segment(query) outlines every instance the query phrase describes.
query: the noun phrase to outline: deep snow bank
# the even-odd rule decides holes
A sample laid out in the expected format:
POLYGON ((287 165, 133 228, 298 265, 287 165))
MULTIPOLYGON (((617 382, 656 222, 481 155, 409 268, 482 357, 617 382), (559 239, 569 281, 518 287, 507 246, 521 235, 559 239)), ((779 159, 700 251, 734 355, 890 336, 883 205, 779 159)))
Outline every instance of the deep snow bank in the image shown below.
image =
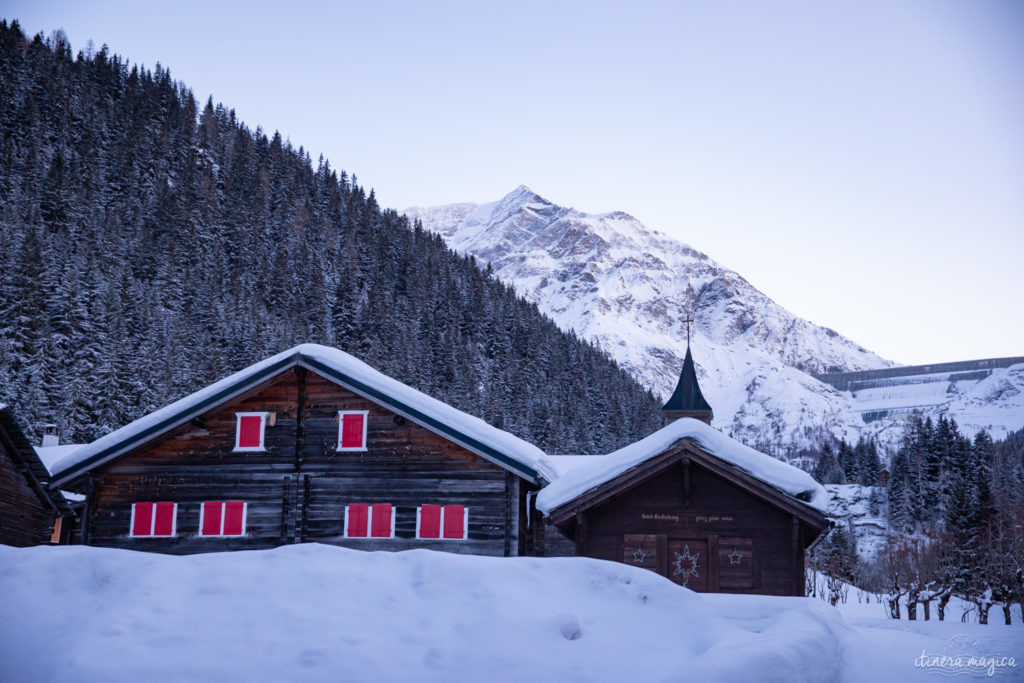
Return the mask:
MULTIPOLYGON (((79 547, 0 548, 0 680, 5 681, 230 681, 328 680, 332 681, 511 680, 744 680, 829 681, 875 673, 890 681, 912 675, 917 641, 905 643, 906 652, 881 651, 859 669, 849 669, 848 651, 866 651, 865 640, 831 608, 811 599, 697 595, 652 573, 618 564, 587 559, 483 558, 420 550, 397 553, 368 553, 320 545, 300 545, 270 550, 175 557, 119 550, 79 547)), ((925 643, 921 635, 899 634, 925 643)))

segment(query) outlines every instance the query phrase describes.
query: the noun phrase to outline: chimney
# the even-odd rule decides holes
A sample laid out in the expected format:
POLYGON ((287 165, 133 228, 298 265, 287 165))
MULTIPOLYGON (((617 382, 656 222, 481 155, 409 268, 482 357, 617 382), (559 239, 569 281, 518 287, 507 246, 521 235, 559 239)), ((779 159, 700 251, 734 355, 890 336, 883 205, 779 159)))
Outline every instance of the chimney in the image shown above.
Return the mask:
POLYGON ((42 447, 49 447, 58 446, 60 443, 59 430, 56 424, 51 423, 43 425, 44 434, 42 440, 42 447))

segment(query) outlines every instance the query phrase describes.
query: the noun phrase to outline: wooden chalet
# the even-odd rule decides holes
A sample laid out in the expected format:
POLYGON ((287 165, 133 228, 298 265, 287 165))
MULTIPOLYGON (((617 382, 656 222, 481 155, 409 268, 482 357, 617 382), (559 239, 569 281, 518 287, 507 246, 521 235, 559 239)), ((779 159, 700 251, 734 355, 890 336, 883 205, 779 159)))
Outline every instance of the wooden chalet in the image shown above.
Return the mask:
POLYGON ((70 529, 74 514, 69 503, 59 491, 52 491, 48 488, 50 475, 14 418, 10 408, 0 404, 0 544, 15 546, 27 546, 62 542, 70 529))
POLYGON ((680 383, 665 409, 668 425, 646 438, 608 455, 584 458, 538 494, 537 505, 551 523, 575 543, 575 554, 620 562, 650 569, 681 585, 700 591, 804 596, 805 590, 805 551, 827 530, 825 490, 805 472, 740 444, 709 426, 711 410, 697 387, 692 358, 688 348, 680 383))
POLYGON ((54 466, 54 485, 86 495, 81 534, 85 544, 174 553, 263 548, 298 542, 314 541, 370 550, 398 550, 419 547, 483 555, 520 555, 532 552, 533 541, 527 523, 527 497, 556 476, 545 455, 538 448, 390 378, 339 350, 307 343, 260 362, 80 448, 54 466))

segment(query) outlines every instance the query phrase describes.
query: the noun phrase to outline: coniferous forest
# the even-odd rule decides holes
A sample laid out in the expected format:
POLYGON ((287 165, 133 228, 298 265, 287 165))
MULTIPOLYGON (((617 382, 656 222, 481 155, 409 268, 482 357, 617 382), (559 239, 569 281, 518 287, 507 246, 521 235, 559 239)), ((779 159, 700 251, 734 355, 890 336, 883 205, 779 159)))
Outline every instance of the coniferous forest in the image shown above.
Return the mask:
MULTIPOLYGON (((891 456, 886 485, 873 491, 871 504, 886 521, 885 543, 872 559, 858 557, 854 527, 839 524, 816 550, 811 562, 830 577, 829 590, 842 589, 838 578, 885 596, 891 618, 900 618, 902 605, 909 619, 915 619, 918 606, 928 620, 933 603, 941 620, 952 597, 959 596, 974 606, 979 623, 988 623, 990 609, 999 605, 1005 624, 1011 623, 1011 607, 1024 601, 1024 429, 996 442, 983 430, 970 439, 960 431, 955 421, 942 416, 936 421, 916 415, 911 416, 901 445, 891 456)), ((855 446, 844 443, 823 445, 812 473, 819 481, 835 484, 855 484, 877 487, 882 483, 875 444, 862 441, 855 446)), ((840 594, 836 591, 830 595, 834 605, 840 594)))
POLYGON ((0 403, 10 403, 33 438, 45 422, 57 423, 65 441, 85 442, 267 356, 306 341, 339 347, 395 378, 514 433, 551 452, 605 452, 646 435, 660 425, 659 403, 601 352, 558 327, 476 264, 448 250, 442 240, 384 208, 349 175, 293 146, 279 134, 246 127, 228 107, 200 102, 161 65, 149 70, 130 65, 106 49, 74 55, 64 35, 27 37, 15 23, 0 22, 0 369, 0 403))

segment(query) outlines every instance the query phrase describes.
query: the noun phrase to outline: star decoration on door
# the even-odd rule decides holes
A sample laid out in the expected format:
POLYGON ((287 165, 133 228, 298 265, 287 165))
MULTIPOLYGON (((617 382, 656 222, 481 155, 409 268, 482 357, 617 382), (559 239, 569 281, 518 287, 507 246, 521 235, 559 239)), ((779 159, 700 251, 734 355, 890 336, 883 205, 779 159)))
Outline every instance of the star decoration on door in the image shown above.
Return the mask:
POLYGON ((683 587, 687 585, 690 577, 699 577, 699 557, 700 553, 691 553, 689 546, 684 544, 683 553, 674 552, 675 558, 673 564, 674 568, 673 575, 680 575, 683 587))
POLYGON ((634 562, 641 565, 644 561, 647 555, 642 549, 642 547, 638 547, 632 554, 634 562))
POLYGON ((733 548, 733 552, 728 555, 730 561, 730 565, 737 565, 741 564, 741 560, 743 555, 733 548))

